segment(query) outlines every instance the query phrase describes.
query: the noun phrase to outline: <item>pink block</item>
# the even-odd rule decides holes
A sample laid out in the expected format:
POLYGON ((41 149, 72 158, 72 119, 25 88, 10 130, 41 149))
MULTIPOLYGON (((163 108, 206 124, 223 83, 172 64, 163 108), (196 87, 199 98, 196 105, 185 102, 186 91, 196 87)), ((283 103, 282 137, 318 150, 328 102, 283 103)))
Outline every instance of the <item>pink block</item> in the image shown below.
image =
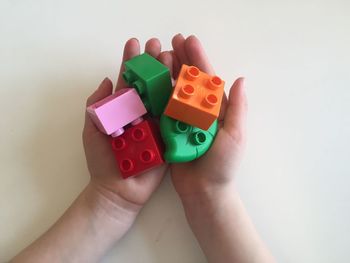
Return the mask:
POLYGON ((113 94, 87 107, 87 111, 90 117, 101 132, 114 137, 121 135, 124 131, 123 127, 130 123, 136 124, 142 120, 141 116, 147 113, 146 109, 138 94, 135 89, 131 88, 126 88, 120 90, 113 94))

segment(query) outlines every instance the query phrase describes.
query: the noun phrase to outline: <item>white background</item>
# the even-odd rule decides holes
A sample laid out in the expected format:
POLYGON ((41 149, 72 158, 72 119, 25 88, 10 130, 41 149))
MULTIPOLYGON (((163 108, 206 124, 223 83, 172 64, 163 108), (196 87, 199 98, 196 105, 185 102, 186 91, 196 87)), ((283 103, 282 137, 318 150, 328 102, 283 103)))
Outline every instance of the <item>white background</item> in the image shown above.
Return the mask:
MULTIPOLYGON (((165 49, 170 49, 170 39, 175 33, 194 34, 201 39, 218 75, 227 81, 227 88, 237 76, 246 76, 249 101, 249 141, 247 153, 241 171, 237 176, 237 183, 244 202, 259 231, 279 262, 338 262, 349 262, 350 226, 350 159, 350 4, 349 0, 233 1, 175 1, 171 2, 152 0, 136 2, 130 1, 39 0, 35 1, 0 0, 0 111, 0 262, 7 261, 49 227, 64 211, 87 183, 88 177, 81 141, 85 99, 106 75, 115 81, 124 42, 131 37, 138 37, 142 43, 152 36, 160 37, 165 49)), ((186 223, 181 206, 168 177, 142 212, 132 230, 106 257, 102 262, 166 262, 175 263, 206 262, 186 223)))

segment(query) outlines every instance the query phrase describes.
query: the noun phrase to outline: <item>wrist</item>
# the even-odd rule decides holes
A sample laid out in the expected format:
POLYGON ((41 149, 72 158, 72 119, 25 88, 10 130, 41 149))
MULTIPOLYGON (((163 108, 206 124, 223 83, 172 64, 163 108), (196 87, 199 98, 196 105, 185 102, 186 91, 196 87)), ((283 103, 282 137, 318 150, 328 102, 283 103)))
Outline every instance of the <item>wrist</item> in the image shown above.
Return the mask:
POLYGON ((198 205, 198 203, 209 204, 219 199, 225 199, 226 197, 237 193, 235 185, 233 181, 227 182, 223 184, 219 183, 215 183, 211 181, 198 180, 191 186, 189 186, 187 190, 183 191, 177 191, 182 202, 184 206, 198 205))
POLYGON ((91 211, 99 217, 107 217, 112 220, 127 226, 131 226, 142 207, 142 206, 132 203, 118 195, 118 194, 107 189, 103 187, 92 181, 90 181, 83 193, 84 196, 91 211))
POLYGON ((226 185, 214 186, 203 188, 199 191, 184 195, 180 196, 188 221, 197 217, 207 216, 215 214, 217 210, 221 207, 225 206, 233 200, 238 198, 239 200, 239 195, 233 183, 231 183, 226 185))
POLYGON ((63 259, 66 262, 96 262, 129 230, 139 211, 137 207, 116 196, 110 196, 90 182, 82 192, 57 222, 40 238, 17 256, 12 262, 62 262, 63 259))

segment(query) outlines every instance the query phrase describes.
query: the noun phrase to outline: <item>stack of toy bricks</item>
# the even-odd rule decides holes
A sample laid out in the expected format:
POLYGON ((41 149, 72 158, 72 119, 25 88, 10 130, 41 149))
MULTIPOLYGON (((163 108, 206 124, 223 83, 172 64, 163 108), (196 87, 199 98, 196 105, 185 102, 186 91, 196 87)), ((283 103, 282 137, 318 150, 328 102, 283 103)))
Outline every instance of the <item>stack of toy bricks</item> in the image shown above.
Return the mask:
POLYGON ((219 113, 224 90, 224 82, 218 77, 209 75, 192 66, 183 65, 173 90, 169 69, 151 56, 145 53, 125 62, 125 70, 123 77, 128 86, 133 87, 122 89, 110 96, 88 107, 87 111, 94 122, 101 132, 112 136, 112 146, 119 169, 123 178, 126 178, 140 174, 164 163, 187 162, 200 157, 210 148, 218 129, 218 124, 217 120, 219 113), (155 120, 160 117, 160 128, 155 120))

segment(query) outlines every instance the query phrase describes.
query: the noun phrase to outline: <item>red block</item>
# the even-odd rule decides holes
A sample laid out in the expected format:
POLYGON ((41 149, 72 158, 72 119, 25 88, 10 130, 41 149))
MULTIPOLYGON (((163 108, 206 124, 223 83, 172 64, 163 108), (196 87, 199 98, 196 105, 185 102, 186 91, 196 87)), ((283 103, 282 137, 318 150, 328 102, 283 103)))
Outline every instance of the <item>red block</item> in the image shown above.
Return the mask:
POLYGON ((124 134, 112 139, 112 146, 119 169, 123 178, 125 179, 131 176, 138 175, 164 163, 163 154, 164 150, 164 146, 160 136, 160 134, 158 126, 150 120, 145 120, 140 123, 125 130, 124 134))

